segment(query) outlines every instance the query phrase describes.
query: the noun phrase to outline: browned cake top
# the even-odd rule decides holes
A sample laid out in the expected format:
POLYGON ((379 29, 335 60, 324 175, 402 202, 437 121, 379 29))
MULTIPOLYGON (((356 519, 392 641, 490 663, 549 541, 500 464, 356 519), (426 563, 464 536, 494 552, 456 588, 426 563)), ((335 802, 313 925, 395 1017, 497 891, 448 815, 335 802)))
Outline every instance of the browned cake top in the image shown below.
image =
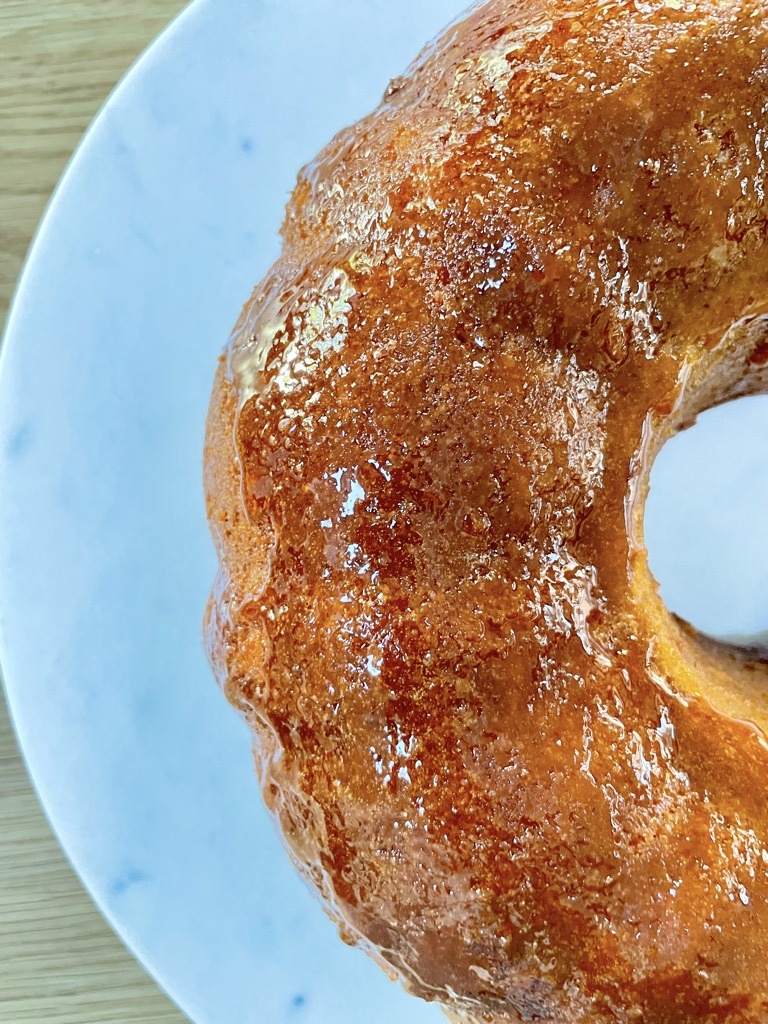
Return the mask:
POLYGON ((255 727, 261 783, 295 857, 353 940, 376 952, 417 993, 480 1019, 689 1024, 768 1021, 768 700, 764 665, 704 642, 665 612, 649 574, 642 539, 642 510, 652 456, 666 437, 716 400, 768 387, 765 256, 768 131, 768 8, 763 2, 494 0, 473 10, 393 84, 378 111, 341 135, 301 175, 284 224, 284 253, 244 310, 214 394, 207 458, 211 518, 223 564, 210 615, 211 656, 230 697, 255 727))

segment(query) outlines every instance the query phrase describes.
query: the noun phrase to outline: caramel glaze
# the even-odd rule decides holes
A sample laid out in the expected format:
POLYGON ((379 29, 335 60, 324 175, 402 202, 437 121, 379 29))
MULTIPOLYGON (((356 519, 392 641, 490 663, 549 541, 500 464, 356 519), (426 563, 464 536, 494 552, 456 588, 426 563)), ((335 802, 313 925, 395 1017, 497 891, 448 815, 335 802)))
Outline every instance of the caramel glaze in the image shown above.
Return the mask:
POLYGON ((376 113, 344 132, 301 174, 283 226, 283 254, 245 308, 215 383, 205 458, 210 518, 222 565, 206 624, 211 659, 229 698, 251 723, 263 793, 301 870, 323 897, 347 940, 362 945, 417 995, 442 1003, 458 1021, 664 1024, 768 1021, 768 675, 760 660, 707 643, 665 611, 647 567, 641 520, 650 464, 663 440, 718 400, 768 388, 766 259, 768 116, 768 4, 763 0, 492 0, 467 13, 394 84, 376 113))

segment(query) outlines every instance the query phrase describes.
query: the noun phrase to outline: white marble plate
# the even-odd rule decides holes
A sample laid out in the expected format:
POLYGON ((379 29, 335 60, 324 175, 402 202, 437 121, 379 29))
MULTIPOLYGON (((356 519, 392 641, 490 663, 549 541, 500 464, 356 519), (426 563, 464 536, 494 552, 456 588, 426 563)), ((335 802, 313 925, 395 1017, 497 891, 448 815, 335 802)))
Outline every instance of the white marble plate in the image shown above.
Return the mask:
MULTIPOLYGON (((278 253, 277 227, 297 170, 336 130, 367 112, 427 39, 459 12, 462 0, 198 0, 154 45, 113 95, 79 150, 51 204, 21 281, 5 340, 0 378, 0 653, 15 724, 44 806, 78 872, 119 934, 196 1024, 438 1024, 438 1010, 407 997, 360 953, 344 947, 289 865, 259 801, 245 730, 216 689, 203 656, 199 626, 215 565, 204 518, 200 466, 204 419, 215 362, 243 300, 278 253)), ((662 562, 687 531, 672 473, 661 473, 649 534, 662 562)), ((762 416, 745 459, 765 458, 768 416, 762 416)), ((678 566, 677 589, 701 599, 696 574, 678 566)), ((768 546, 763 543, 755 571, 768 576, 768 546)))

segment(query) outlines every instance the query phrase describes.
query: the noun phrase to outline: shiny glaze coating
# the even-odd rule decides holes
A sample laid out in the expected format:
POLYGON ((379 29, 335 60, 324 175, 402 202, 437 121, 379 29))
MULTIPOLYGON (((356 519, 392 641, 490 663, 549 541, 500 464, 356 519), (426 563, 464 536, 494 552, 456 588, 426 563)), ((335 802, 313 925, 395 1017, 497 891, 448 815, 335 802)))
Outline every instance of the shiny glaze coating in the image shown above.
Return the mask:
POLYGON ((246 305, 216 379, 205 456, 209 514, 222 565, 206 622, 210 656, 228 696, 253 726, 259 781, 293 857, 351 941, 362 945, 417 995, 443 1003, 457 1021, 673 1024, 768 1022, 768 678, 759 658, 706 641, 665 611, 649 573, 642 538, 642 511, 652 457, 666 438, 719 400, 768 388, 765 189, 768 145, 768 4, 736 0, 494 0, 473 8, 391 85, 379 110, 335 139, 301 175, 286 214, 283 255, 246 305))

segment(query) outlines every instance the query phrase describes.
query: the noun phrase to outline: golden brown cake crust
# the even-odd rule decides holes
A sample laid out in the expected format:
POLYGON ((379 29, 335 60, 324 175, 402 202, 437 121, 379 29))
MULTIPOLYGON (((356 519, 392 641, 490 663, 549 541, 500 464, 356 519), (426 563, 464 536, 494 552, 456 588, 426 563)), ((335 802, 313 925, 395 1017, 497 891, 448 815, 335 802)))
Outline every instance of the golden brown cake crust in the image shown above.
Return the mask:
POLYGON ((709 405, 749 391, 768 390, 765 188, 768 145, 768 6, 765 2, 493 0, 472 9, 391 86, 379 111, 341 135, 302 173, 286 214, 283 255, 244 309, 215 384, 205 456, 209 514, 222 565, 206 625, 211 658, 221 683, 255 730, 257 763, 265 798, 298 865, 327 902, 348 940, 362 944, 417 994, 450 1006, 458 1021, 673 1024, 768 1022, 768 676, 760 662, 704 642, 663 608, 649 573, 642 538, 642 511, 651 459, 665 439, 709 405))

